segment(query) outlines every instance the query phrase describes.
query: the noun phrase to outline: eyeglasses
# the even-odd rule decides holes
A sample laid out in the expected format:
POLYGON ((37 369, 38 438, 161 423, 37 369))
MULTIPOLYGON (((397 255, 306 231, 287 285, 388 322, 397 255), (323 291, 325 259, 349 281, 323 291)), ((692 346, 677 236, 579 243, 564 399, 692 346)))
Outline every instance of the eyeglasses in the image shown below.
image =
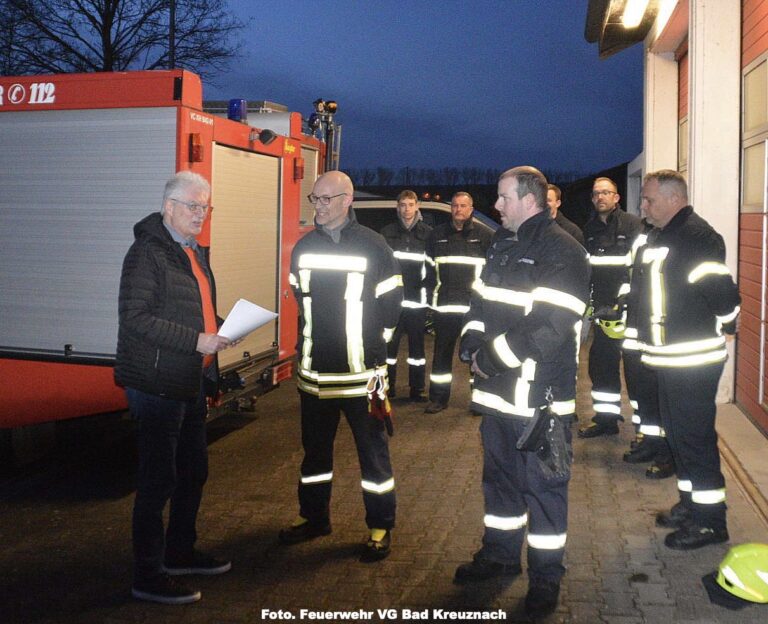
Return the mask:
POLYGON ((318 202, 322 205, 326 206, 330 204, 331 200, 335 198, 340 196, 347 195, 347 193, 341 193, 331 196, 318 196, 312 193, 307 196, 307 198, 312 205, 317 204, 318 202))
POLYGON ((599 191, 594 191, 590 194, 592 198, 596 198, 602 196, 610 196, 616 194, 616 192, 611 190, 597 190, 599 191))
POLYGON ((183 205, 192 213, 197 213, 199 212, 204 215, 208 212, 214 208, 209 205, 200 204, 192 202, 188 202, 176 199, 177 198, 169 198, 169 200, 183 205))

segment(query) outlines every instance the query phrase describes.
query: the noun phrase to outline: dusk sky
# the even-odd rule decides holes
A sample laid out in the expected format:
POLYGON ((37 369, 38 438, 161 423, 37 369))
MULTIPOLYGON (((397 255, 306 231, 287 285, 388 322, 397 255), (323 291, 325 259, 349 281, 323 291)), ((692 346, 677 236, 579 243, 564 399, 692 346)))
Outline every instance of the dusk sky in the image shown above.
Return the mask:
POLYGON ((341 168, 462 167, 502 168, 529 163, 546 169, 591 172, 633 159, 642 149, 642 45, 637 45, 606 60, 599 60, 596 46, 584 40, 587 0, 328 0, 228 0, 231 7, 244 21, 251 20, 243 37, 245 45, 240 58, 232 62, 229 71, 204 88, 205 99, 241 98, 277 101, 308 116, 317 97, 338 101, 337 119, 343 126, 341 168))

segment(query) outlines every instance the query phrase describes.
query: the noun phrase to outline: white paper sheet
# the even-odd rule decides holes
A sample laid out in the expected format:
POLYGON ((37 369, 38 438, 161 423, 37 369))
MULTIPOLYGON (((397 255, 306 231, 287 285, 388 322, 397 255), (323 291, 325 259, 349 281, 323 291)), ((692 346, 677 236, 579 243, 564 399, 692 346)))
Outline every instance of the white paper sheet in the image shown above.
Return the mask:
POLYGON ((218 335, 228 338, 233 341, 238 340, 258 328, 276 318, 277 314, 244 299, 239 299, 235 304, 218 331, 218 335))

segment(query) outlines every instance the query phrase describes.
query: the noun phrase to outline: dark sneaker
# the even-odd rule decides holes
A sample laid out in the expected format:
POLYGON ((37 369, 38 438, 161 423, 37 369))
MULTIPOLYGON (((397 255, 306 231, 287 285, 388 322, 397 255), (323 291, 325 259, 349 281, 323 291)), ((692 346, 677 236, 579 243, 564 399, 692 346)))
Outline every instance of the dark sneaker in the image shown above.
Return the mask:
POLYGON ((462 584, 483 581, 498 577, 511 577, 519 575, 522 571, 520 564, 506 564, 489 560, 476 553, 472 561, 459 565, 456 570, 453 581, 457 584, 462 584))
POLYGON ((131 590, 132 596, 137 599, 147 601, 170 605, 175 605, 188 604, 200 600, 201 596, 201 592, 187 588, 168 575, 164 573, 149 579, 135 582, 131 590))
POLYGON ((190 555, 182 556, 167 554, 164 566, 164 571, 171 576, 198 574, 203 575, 215 575, 222 574, 230 570, 232 566, 230 561, 220 560, 209 555, 195 550, 190 555))
POLYGON ((674 475, 676 471, 674 462, 660 462, 656 459, 648 468, 645 473, 646 478, 658 480, 668 478, 674 475))
POLYGON ((332 531, 330 521, 316 523, 307 521, 299 525, 293 525, 279 532, 279 539, 283 544, 290 545, 299 543, 313 539, 322 536, 329 535, 332 531))
POLYGON ((664 542, 667 547, 677 550, 690 550, 697 549, 710 544, 716 544, 728 541, 729 537, 728 531, 724 528, 720 529, 700 526, 692 523, 685 525, 681 528, 667 535, 664 542))
POLYGON ((409 394, 409 400, 412 402, 422 403, 427 401, 427 397, 423 393, 422 389, 415 388, 411 388, 409 394))
POLYGON ((530 584, 525 600, 525 608, 526 614, 534 619, 545 616, 553 612, 556 608, 558 603, 560 587, 558 582, 549 582, 537 581, 530 584))
POLYGON ((362 553, 360 557, 360 562, 369 563, 379 561, 385 558, 390 554, 391 548, 391 531, 387 530, 381 540, 374 540, 371 536, 364 545, 362 553))
POLYGON ((447 404, 439 402, 433 401, 427 405, 424 411, 425 413, 430 414, 435 414, 441 412, 447 408, 447 404))
POLYGON ((656 445, 646 437, 642 442, 638 444, 633 448, 623 454, 623 461, 630 463, 643 463, 652 461, 656 457, 658 450, 656 445))
POLYGON ((593 423, 588 426, 578 430, 578 436, 581 438, 593 438, 602 436, 615 435, 619 433, 619 428, 617 423, 613 422, 614 423, 593 423))
POLYGON ((690 509, 684 506, 682 502, 678 502, 671 508, 669 512, 659 512, 656 516, 655 522, 658 527, 669 528, 677 529, 689 523, 692 516, 690 509))

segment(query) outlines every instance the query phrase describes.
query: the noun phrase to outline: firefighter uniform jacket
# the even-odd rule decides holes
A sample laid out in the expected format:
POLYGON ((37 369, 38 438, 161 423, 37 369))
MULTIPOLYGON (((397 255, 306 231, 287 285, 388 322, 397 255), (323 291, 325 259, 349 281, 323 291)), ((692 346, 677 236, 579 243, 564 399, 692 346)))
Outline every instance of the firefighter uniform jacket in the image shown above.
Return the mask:
POLYGON ((551 387, 555 401, 551 408, 558 414, 571 414, 575 409, 575 383, 581 319, 585 311, 589 294, 590 267, 584 248, 554 222, 546 211, 524 221, 517 234, 500 228, 493 237, 486 265, 474 288, 470 310, 465 319, 460 354, 462 361, 469 361, 473 352, 478 351, 476 362, 489 379, 475 377, 471 408, 487 414, 528 418, 533 416, 536 407, 543 405, 547 389, 551 387))
POLYGON ((580 227, 578 226, 564 215, 561 210, 558 210, 554 219, 557 224, 569 234, 578 242, 583 246, 585 242, 583 233, 580 227))
POLYGON ((584 228, 585 246, 589 254, 589 260, 592 267, 592 305, 596 311, 604 307, 611 308, 619 303, 620 288, 626 281, 627 272, 631 261, 630 256, 632 242, 642 229, 640 217, 629 214, 617 207, 608 215, 605 224, 595 212, 584 228))
POLYGON ((740 296, 729 270, 725 264, 725 248, 723 238, 688 205, 678 212, 663 229, 650 230, 644 243, 640 238, 634 261, 628 299, 628 312, 625 348, 636 348, 642 352, 642 362, 653 368, 702 366, 726 361, 725 333, 734 333, 736 318, 740 310, 740 296))
POLYGON ((394 256, 400 263, 403 281, 403 298, 402 307, 407 308, 428 308, 427 273, 426 241, 432 228, 420 220, 413 224, 410 229, 406 228, 398 217, 397 222, 386 225, 380 232, 394 252, 394 256))
POLYGON ((490 243, 491 233, 476 225, 470 217, 461 231, 457 231, 450 222, 438 226, 433 229, 427 241, 426 250, 429 262, 434 271, 430 273, 428 290, 433 292, 431 306, 436 312, 462 314, 469 310, 469 303, 472 292, 472 284, 478 278, 485 263, 485 255, 490 243))
POLYGON ((298 389, 323 398, 345 398, 366 396, 367 383, 377 368, 386 369, 386 341, 390 338, 399 318, 402 298, 402 279, 399 266, 383 237, 358 223, 351 208, 348 223, 342 228, 339 243, 334 243, 330 235, 321 228, 309 232, 296 245, 292 253, 289 279, 299 306, 298 389))

